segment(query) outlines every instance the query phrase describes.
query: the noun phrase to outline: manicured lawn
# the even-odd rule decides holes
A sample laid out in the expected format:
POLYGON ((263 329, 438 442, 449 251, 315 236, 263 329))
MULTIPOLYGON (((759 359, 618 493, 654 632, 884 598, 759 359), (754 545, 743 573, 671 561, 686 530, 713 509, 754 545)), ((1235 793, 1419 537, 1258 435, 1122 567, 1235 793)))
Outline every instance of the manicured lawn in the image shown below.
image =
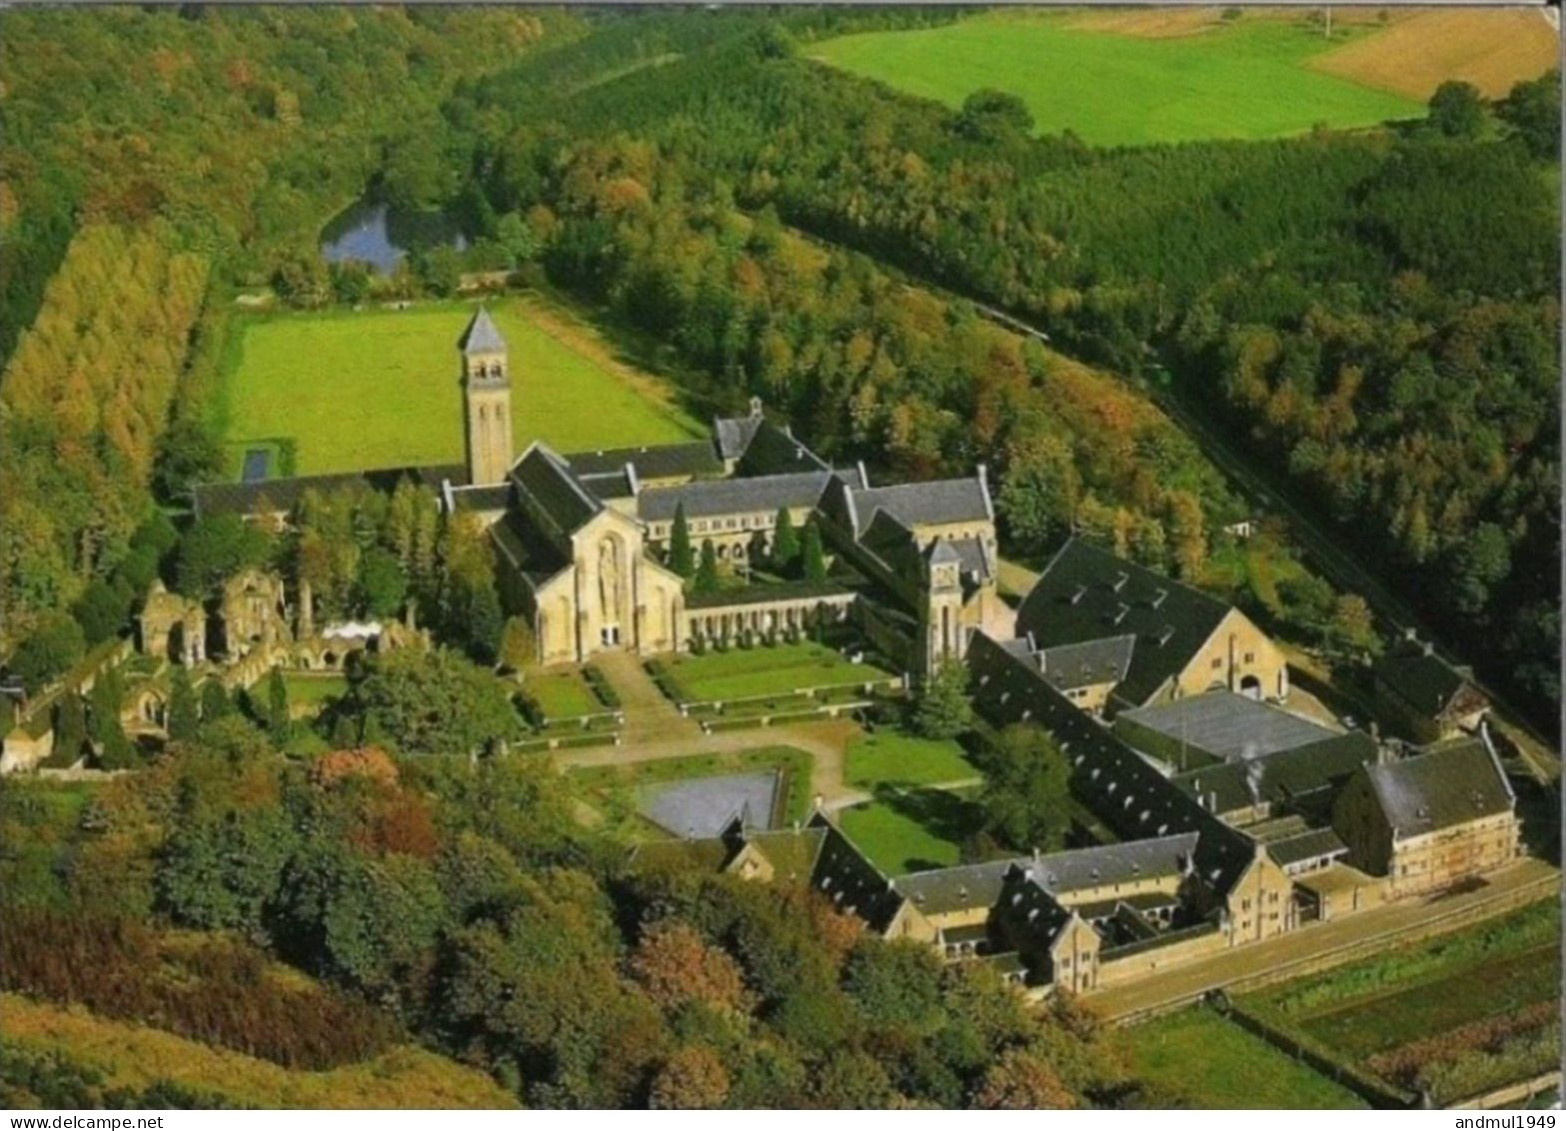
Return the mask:
POLYGON ((1132 1075, 1180 1097, 1193 1107, 1227 1109, 1268 1108, 1363 1108, 1367 1106, 1360 1098, 1217 1014, 1200 1007, 1147 1022, 1119 1032, 1132 1075))
MULTIPOLYGON (((237 475, 245 451, 253 447, 294 448, 294 475, 461 461, 463 450, 463 408, 457 340, 477 307, 469 302, 428 303, 403 312, 383 309, 302 314, 282 313, 238 320, 238 345, 231 349, 224 387, 225 449, 231 472, 237 475)), ((510 347, 513 426, 517 454, 536 438, 564 451, 683 441, 700 434, 699 426, 667 401, 667 391, 656 380, 621 367, 590 328, 532 300, 510 297, 492 300, 491 310, 510 347)), ((282 474, 274 457, 271 475, 282 474)))
POLYGON ((936 740, 924 739, 895 730, 885 729, 871 735, 863 735, 852 740, 847 749, 846 778, 850 784, 867 788, 883 783, 914 786, 965 781, 979 776, 979 771, 967 758, 959 744, 953 740, 936 740))
POLYGON ((666 661, 664 665, 686 701, 728 700, 756 696, 789 694, 801 689, 854 684, 887 678, 892 674, 869 663, 853 664, 834 650, 813 642, 715 652, 697 656, 682 656, 666 661))
POLYGON ((842 831, 886 874, 893 876, 955 865, 961 861, 960 845, 965 836, 977 826, 979 816, 975 806, 957 792, 925 788, 901 790, 881 789, 875 800, 839 811, 842 831))
POLYGON ((783 770, 786 795, 784 814, 787 821, 800 821, 808 816, 811 802, 810 781, 813 759, 808 752, 792 746, 765 746, 735 753, 710 754, 626 764, 574 768, 568 772, 578 785, 627 810, 633 810, 636 804, 635 793, 639 787, 651 784, 769 769, 783 770))
POLYGON ((956 108, 978 88, 995 88, 1019 95, 1028 105, 1040 134, 1071 130, 1093 145, 1119 145, 1215 138, 1265 138, 1304 133, 1320 123, 1335 127, 1365 127, 1390 119, 1424 116, 1419 102, 1309 69, 1308 60, 1356 35, 1374 35, 1376 30, 1341 31, 1331 42, 1298 21, 1246 17, 1192 34, 1157 37, 1135 36, 1082 27, 1081 13, 995 12, 937 28, 852 34, 813 46, 812 54, 830 64, 956 108))
POLYGON ((549 720, 568 719, 603 712, 605 709, 581 675, 573 670, 529 675, 523 685, 525 693, 531 696, 549 720))

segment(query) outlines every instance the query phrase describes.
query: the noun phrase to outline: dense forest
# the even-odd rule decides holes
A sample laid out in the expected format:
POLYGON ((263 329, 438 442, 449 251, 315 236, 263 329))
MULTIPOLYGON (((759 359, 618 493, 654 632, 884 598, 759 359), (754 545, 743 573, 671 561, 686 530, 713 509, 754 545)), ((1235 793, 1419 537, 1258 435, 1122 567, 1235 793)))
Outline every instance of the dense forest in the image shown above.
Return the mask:
MULTIPOLYGON (((1524 85, 1486 110, 1364 133, 1092 151, 1069 136, 1033 138, 1025 109, 1004 95, 977 97, 957 113, 833 71, 807 59, 811 22, 756 19, 744 32, 671 58, 667 45, 616 66, 540 115, 550 91, 527 65, 463 86, 446 107, 452 127, 470 135, 476 179, 493 214, 548 208, 550 277, 658 323, 718 380, 764 392, 789 382, 828 448, 877 390, 870 363, 825 375, 818 359, 860 332, 864 355, 900 358, 894 335, 854 314, 838 325, 796 317, 747 322, 744 293, 690 267, 652 272, 634 249, 638 230, 665 228, 649 245, 670 251, 674 217, 697 209, 767 213, 817 236, 1035 320, 1070 352, 1138 378, 1168 367, 1181 394, 1230 422, 1265 464, 1276 467, 1432 618, 1454 630, 1495 675, 1553 716, 1558 605, 1558 215, 1549 164, 1556 160, 1557 75, 1524 85), (618 201, 589 201, 583 168, 618 177, 618 201)), ((1007 467, 1006 449, 983 434, 986 365, 953 345, 973 399, 958 409, 942 371, 902 366, 897 406, 908 425, 873 439, 955 457, 957 444, 928 423, 944 408, 959 412, 967 447, 1007 467)), ((590 38, 543 53, 548 70, 582 69, 595 49, 590 38)), ((1079 520, 1080 492, 1045 477, 1058 526, 1079 520)), ((694 13, 685 21, 710 32, 717 26, 694 13)))
MULTIPOLYGON (((1041 1014, 982 963, 946 967, 925 943, 884 942, 809 888, 688 872, 630 869, 625 846, 576 822, 572 783, 542 759, 391 757, 378 748, 338 749, 303 763, 282 759, 266 723, 215 697, 156 765, 87 793, 62 796, 25 782, 1 784, 0 988, 114 1017, 151 1018, 176 1033, 302 1070, 326 1070, 413 1039, 490 1072, 530 1106, 799 1107, 1138 1105, 1163 1103, 1131 1079, 1091 1019, 1064 999, 1041 1014)), ((461 658, 410 653, 365 672, 353 701, 383 714, 388 744, 405 750, 431 714, 431 681, 461 658)), ((12 1085, 68 1094, 82 1087, 72 1066, 22 1063, 12 1085)), ((454 730, 475 705, 458 698, 436 710, 454 730)))

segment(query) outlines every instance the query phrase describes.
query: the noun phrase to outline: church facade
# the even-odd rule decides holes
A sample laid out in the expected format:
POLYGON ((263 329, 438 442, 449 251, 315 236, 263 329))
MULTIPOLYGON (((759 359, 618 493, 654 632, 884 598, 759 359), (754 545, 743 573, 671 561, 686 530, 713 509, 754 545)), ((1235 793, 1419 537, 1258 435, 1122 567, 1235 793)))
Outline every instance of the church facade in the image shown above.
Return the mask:
POLYGON ((467 446, 466 476, 446 476, 439 489, 447 511, 475 513, 488 528, 496 549, 503 597, 510 612, 529 617, 542 663, 582 662, 605 650, 626 650, 645 655, 688 649, 696 638, 712 641, 803 630, 821 618, 859 621, 876 645, 919 675, 962 656, 974 631, 1010 636, 1013 613, 997 595, 997 551, 993 505, 984 468, 969 478, 872 488, 865 468, 836 469, 768 416, 756 398, 744 416, 717 419, 709 441, 562 455, 539 441, 511 458, 511 406, 507 346, 487 312, 480 310, 461 339, 467 446), (777 516, 784 509, 796 527, 815 520, 829 552, 851 567, 855 581, 749 587, 696 597, 665 562, 677 514, 683 513, 694 548, 710 541, 717 559, 739 569, 770 550, 777 516))

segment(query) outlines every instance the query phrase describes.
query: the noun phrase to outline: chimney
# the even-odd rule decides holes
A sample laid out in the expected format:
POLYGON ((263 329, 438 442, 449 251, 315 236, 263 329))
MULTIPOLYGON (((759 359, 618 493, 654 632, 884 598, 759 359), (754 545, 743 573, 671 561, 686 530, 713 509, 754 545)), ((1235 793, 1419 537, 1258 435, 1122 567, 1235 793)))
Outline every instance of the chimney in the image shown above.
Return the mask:
POLYGON ((749 415, 752 419, 762 417, 763 405, 762 399, 758 396, 752 396, 749 400, 749 415))
POLYGON ((1426 641, 1423 645, 1423 652, 1424 656, 1429 657, 1433 656, 1433 642, 1426 641))

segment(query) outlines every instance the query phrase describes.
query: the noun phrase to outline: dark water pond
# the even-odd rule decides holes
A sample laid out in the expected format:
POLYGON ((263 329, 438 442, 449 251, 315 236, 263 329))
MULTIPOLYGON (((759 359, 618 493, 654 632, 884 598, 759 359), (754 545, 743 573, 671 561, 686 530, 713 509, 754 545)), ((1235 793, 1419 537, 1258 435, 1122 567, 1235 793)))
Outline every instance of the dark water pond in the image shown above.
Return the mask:
POLYGON ((461 250, 467 248, 467 240, 454 218, 440 212, 401 212, 382 202, 366 198, 357 202, 330 222, 321 232, 321 253, 328 262, 357 260, 369 263, 381 274, 390 274, 407 254, 444 245, 461 250))

